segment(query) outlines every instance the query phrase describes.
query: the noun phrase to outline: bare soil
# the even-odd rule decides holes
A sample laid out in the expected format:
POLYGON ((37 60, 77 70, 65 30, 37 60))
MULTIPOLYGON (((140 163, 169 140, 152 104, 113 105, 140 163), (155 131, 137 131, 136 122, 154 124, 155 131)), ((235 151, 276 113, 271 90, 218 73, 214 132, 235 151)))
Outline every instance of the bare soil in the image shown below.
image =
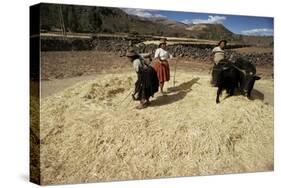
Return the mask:
POLYGON ((273 48, 267 47, 246 47, 242 48, 238 48, 233 50, 236 51, 242 54, 245 53, 269 53, 273 52, 273 48))

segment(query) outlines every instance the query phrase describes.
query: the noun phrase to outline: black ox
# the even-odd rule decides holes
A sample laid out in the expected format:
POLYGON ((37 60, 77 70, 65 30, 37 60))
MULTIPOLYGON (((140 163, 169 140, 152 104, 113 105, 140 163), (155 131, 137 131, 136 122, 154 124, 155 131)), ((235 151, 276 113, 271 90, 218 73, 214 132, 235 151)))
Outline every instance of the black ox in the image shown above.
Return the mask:
POLYGON ((218 88, 217 92, 216 103, 219 103, 219 97, 224 89, 225 89, 227 93, 231 96, 234 94, 235 89, 238 89, 242 95, 246 95, 249 99, 251 97, 251 93, 255 83, 255 81, 260 79, 260 77, 256 75, 256 68, 254 64, 241 58, 238 58, 234 63, 227 60, 223 60, 218 63, 219 64, 215 66, 217 79, 216 85, 218 88))

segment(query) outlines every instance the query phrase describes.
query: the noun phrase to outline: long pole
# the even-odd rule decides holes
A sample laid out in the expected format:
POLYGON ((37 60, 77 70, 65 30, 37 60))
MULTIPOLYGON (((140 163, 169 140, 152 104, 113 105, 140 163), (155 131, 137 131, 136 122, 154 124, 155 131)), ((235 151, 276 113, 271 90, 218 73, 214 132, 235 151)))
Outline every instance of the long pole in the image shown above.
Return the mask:
POLYGON ((177 61, 176 61, 174 73, 173 84, 174 88, 175 86, 175 81, 176 75, 177 65, 177 61))
POLYGON ((119 105, 125 101, 132 93, 132 90, 130 90, 130 91, 126 97, 121 101, 117 104, 119 105))
POLYGON ((60 16, 62 31, 64 37, 66 34, 64 22, 62 10, 62 6, 61 5, 59 6, 60 10, 60 16))

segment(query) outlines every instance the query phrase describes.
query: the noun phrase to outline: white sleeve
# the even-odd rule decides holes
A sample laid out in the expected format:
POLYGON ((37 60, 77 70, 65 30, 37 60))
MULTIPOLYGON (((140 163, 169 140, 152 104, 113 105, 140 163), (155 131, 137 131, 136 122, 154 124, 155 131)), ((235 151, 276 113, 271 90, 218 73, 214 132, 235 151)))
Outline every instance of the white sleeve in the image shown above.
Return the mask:
POLYGON ((160 57, 160 49, 158 49, 160 48, 156 49, 154 58, 156 58, 160 57))
POLYGON ((216 47, 212 50, 213 53, 222 52, 223 50, 218 46, 216 47))
POLYGON ((217 51, 216 47, 214 47, 212 51, 214 53, 217 51))
POLYGON ((133 66, 136 72, 138 72, 139 71, 140 61, 141 60, 137 59, 133 61, 133 66))
POLYGON ((172 58, 172 56, 169 52, 165 50, 165 54, 163 58, 166 60, 170 58, 172 58))
POLYGON ((139 54, 142 58, 149 58, 151 54, 152 53, 143 53, 139 54))
POLYGON ((173 55, 169 53, 168 54, 170 59, 174 58, 173 57, 173 55))

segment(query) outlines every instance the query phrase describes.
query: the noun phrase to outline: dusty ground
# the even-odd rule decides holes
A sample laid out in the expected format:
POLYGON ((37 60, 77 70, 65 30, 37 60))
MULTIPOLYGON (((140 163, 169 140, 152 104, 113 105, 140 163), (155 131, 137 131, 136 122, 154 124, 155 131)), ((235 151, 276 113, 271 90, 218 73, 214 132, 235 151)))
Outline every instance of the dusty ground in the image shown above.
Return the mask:
MULTIPOLYGON (((40 109, 41 113, 40 141, 41 145, 41 179, 43 184, 73 183, 148 178, 234 173, 261 171, 273 170, 273 81, 270 77, 268 68, 261 68, 256 72, 264 74, 264 79, 257 81, 251 101, 241 96, 226 97, 224 93, 218 106, 215 102, 216 88, 210 87, 208 71, 211 65, 186 61, 182 59, 177 61, 177 73, 175 87, 173 83, 173 76, 176 60, 170 60, 172 80, 165 85, 166 96, 156 95, 151 102, 151 106, 143 110, 137 110, 133 107, 137 104, 128 97, 132 89, 136 76, 133 72, 130 64, 123 59, 125 67, 118 69, 115 73, 101 74, 104 70, 100 69, 98 73, 96 67, 84 66, 95 70, 79 77, 69 77, 65 79, 48 79, 52 81, 44 81, 41 87, 43 96, 40 109)), ((71 75, 66 67, 65 75, 71 75)), ((56 59, 64 59, 55 54, 56 59)), ((80 57, 73 56, 78 62, 80 57)), ((115 70, 108 69, 110 73, 115 70)), ((103 62, 107 62, 106 56, 103 62)))
POLYGON ((267 47, 268 48, 262 47, 246 47, 242 48, 238 48, 233 50, 236 51, 243 54, 243 53, 247 54, 248 53, 268 53, 273 52, 273 48, 267 47))
MULTIPOLYGON (((94 75, 98 73, 116 73, 132 71, 132 65, 128 61, 126 57, 120 57, 117 55, 112 53, 106 52, 80 51, 67 51, 63 52, 41 52, 41 80, 51 80, 83 76, 94 75)), ((205 72, 207 74, 211 66, 209 62, 204 62, 194 61, 188 60, 184 58, 177 58, 170 61, 171 70, 174 70, 174 65, 177 65, 181 69, 188 71, 205 72)), ((270 78, 274 68, 270 65, 257 66, 257 73, 264 78, 270 78)), ((242 48, 236 50, 245 51, 256 51, 257 53, 261 53, 261 51, 258 51, 252 48, 242 48)), ((268 49, 259 49, 262 50, 270 50, 268 49)))
POLYGON ((86 76, 98 73, 111 73, 118 72, 121 70, 130 70, 131 66, 127 59, 123 57, 123 58, 111 53, 101 52, 97 53, 92 51, 68 51, 64 52, 41 52, 41 80, 51 80, 67 78, 83 76, 86 76))

